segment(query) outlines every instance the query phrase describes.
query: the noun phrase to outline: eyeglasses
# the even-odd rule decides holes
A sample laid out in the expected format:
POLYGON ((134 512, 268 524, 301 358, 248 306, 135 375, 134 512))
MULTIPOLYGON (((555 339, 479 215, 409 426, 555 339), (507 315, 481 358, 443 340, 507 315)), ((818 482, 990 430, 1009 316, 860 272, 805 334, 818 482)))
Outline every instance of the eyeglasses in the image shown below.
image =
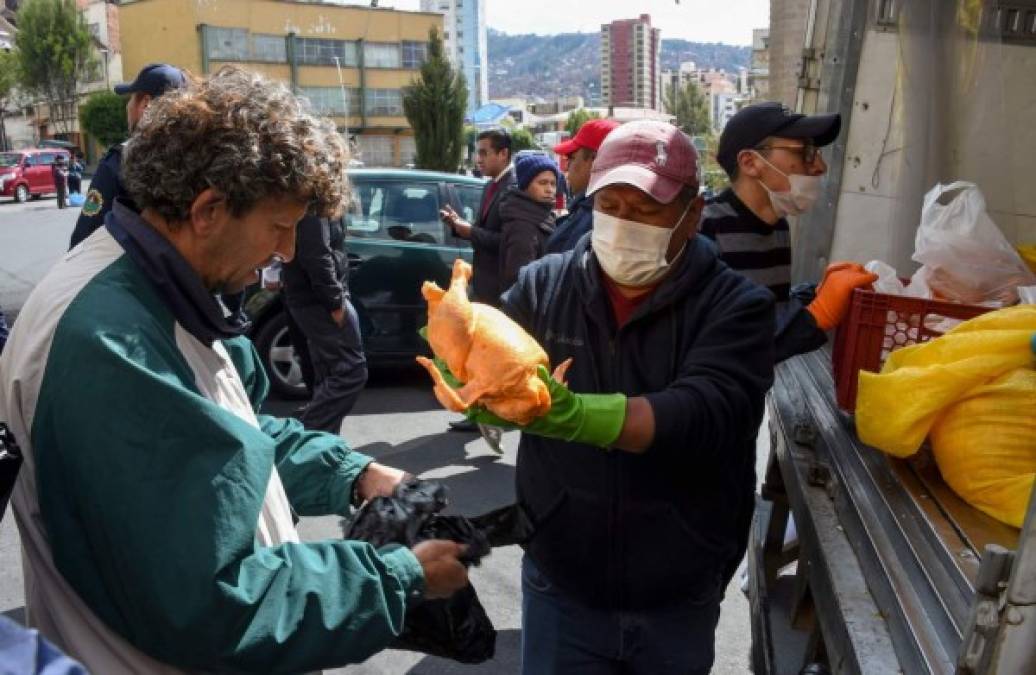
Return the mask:
POLYGON ((772 149, 783 149, 794 152, 802 157, 805 164, 813 164, 820 155, 820 149, 811 143, 800 146, 780 145, 765 145, 757 146, 757 150, 772 149))

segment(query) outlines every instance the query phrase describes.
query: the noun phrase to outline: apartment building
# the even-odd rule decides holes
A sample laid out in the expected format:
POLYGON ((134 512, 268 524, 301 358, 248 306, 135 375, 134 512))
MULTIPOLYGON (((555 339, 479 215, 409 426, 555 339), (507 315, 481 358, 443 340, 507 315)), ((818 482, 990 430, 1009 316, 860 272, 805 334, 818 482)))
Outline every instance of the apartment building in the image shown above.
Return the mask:
POLYGON ((412 82, 427 54, 428 33, 434 27, 443 33, 443 16, 437 13, 400 11, 392 9, 277 0, 207 0, 201 3, 178 0, 123 0, 120 9, 123 72, 130 78, 145 64, 162 60, 204 75, 226 64, 238 64, 287 83, 300 95, 308 98, 319 112, 334 119, 340 131, 351 139, 355 156, 369 166, 402 166, 412 162, 416 150, 412 131, 403 112, 401 89, 412 82))
POLYGON ((441 13, 444 18, 443 34, 445 51, 452 64, 464 74, 469 92, 468 113, 470 114, 489 102, 488 93, 488 51, 486 13, 487 0, 421 0, 421 11, 441 13))
POLYGON ((661 30, 651 27, 650 15, 642 14, 638 18, 614 21, 601 27, 602 103, 609 107, 627 107, 657 110, 661 108, 660 76, 661 72, 661 30))

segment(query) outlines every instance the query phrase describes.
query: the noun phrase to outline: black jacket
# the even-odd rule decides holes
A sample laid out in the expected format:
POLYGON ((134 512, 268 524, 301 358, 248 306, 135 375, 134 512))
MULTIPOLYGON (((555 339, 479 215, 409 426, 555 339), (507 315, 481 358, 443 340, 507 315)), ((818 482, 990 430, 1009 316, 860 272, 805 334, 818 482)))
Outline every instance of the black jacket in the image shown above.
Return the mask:
POLYGON ((554 365, 571 356, 575 358, 567 379, 573 392, 616 392, 648 398, 656 417, 654 445, 641 455, 600 449, 523 434, 518 451, 517 498, 536 528, 525 549, 548 579, 590 606, 626 609, 656 608, 690 601, 715 600, 744 552, 754 501, 756 435, 763 416, 764 398, 773 381, 773 295, 725 267, 708 240, 693 239, 672 272, 623 327, 617 330, 598 264, 590 249, 590 236, 585 236, 570 253, 547 256, 522 270, 517 283, 504 295, 503 308, 541 343, 554 365))
MULTIPOLYGON (((778 296, 776 331, 774 336, 777 363, 796 355, 813 351, 826 344, 827 336, 818 326, 806 307, 814 298, 815 286, 811 284, 802 284, 791 288, 790 294, 786 284, 781 287, 783 293, 788 295, 787 299, 778 296)), ((759 227, 770 229, 745 206, 729 188, 706 205, 699 228, 701 234, 715 241, 725 234, 744 237, 746 232, 751 232, 759 227)), ((757 257, 751 253, 728 252, 717 242, 720 258, 733 269, 740 271, 743 265, 759 264, 757 257)), ((790 264, 790 259, 786 258, 780 262, 790 264)), ((760 256, 766 256, 769 252, 760 252, 760 256)), ((790 256, 790 251, 784 251, 785 256, 790 256)))
POLYGON ((503 292, 511 287, 517 279, 520 268, 539 258, 544 254, 545 241, 554 229, 553 203, 542 203, 536 201, 515 185, 502 197, 498 205, 501 223, 499 284, 503 292))
POLYGON ((90 182, 90 188, 70 239, 70 250, 104 224, 107 213, 111 210, 116 198, 132 206, 120 177, 122 154, 125 143, 120 143, 110 147, 99 163, 97 169, 90 182))
MULTIPOLYGON (((499 182, 497 189, 490 202, 484 218, 480 216, 484 210, 480 204, 479 218, 472 229, 470 238, 473 251, 473 261, 472 299, 495 306, 499 306, 499 296, 505 288, 501 287, 499 276, 500 262, 501 224, 499 210, 500 201, 511 186, 515 184, 514 169, 510 168, 499 182)), ((483 201, 487 192, 491 183, 487 183, 483 191, 483 201)))
POLYGON ((281 269, 286 302, 291 306, 298 307, 321 305, 329 312, 342 308, 347 294, 347 262, 345 254, 345 233, 341 219, 330 219, 307 215, 298 224, 295 257, 281 269))
POLYGON ((594 200, 583 193, 575 197, 569 205, 569 213, 558 220, 553 233, 548 238, 546 244, 546 253, 561 253, 573 249, 581 237, 592 230, 594 200))

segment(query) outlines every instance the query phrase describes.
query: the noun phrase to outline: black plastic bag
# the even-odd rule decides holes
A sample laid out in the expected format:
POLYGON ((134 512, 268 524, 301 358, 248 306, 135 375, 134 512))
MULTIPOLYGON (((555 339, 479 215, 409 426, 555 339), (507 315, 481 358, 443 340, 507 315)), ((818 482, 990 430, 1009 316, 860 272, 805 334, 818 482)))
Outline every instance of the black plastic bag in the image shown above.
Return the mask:
POLYGON ((0 520, 4 516, 20 470, 23 460, 20 449, 14 437, 6 423, 0 422, 0 520))
MULTIPOLYGON (((398 485, 391 498, 377 497, 364 505, 345 529, 345 538, 366 541, 378 548, 394 542, 410 547, 428 539, 447 539, 467 545, 467 550, 461 561, 468 565, 476 564, 491 551, 486 535, 464 516, 438 514, 447 504, 445 487, 435 482, 410 479, 398 485)), ((392 646, 451 659, 463 663, 480 663, 494 657, 496 632, 471 583, 445 600, 425 600, 410 607, 405 618, 403 631, 392 646)))
POLYGON ((524 545, 533 535, 533 526, 524 509, 518 504, 512 504, 469 519, 470 524, 483 533, 492 548, 513 545, 524 545))

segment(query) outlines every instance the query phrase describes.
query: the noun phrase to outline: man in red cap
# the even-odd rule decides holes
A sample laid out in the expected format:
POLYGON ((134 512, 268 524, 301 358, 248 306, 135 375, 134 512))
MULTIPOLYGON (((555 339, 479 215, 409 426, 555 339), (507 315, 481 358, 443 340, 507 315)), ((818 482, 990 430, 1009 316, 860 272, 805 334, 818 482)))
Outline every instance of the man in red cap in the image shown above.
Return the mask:
POLYGON ((594 119, 583 124, 574 137, 557 145, 553 149, 557 155, 566 157, 568 166, 565 176, 573 197, 569 207, 569 214, 558 221, 552 234, 546 241, 545 253, 558 253, 571 250, 582 236, 590 231, 592 223, 593 200, 587 197, 586 192, 595 158, 600 147, 605 139, 619 124, 615 119, 594 119))
MULTIPOLYGON (((748 521, 740 512, 755 490, 755 440, 774 368, 774 299, 770 292, 720 263, 714 246, 695 236, 703 204, 698 194, 697 155, 689 138, 671 124, 638 120, 614 129, 599 148, 586 192, 595 200, 592 232, 567 253, 547 256, 522 268, 516 284, 504 294, 502 308, 542 345, 554 366, 572 358, 565 385, 540 371, 551 393, 551 410, 522 429, 517 466, 517 498, 534 527, 523 558, 523 672, 531 674, 623 672, 705 674, 713 666, 714 636, 724 584, 738 564, 748 521)), ((472 407, 467 415, 482 423, 501 424, 484 411, 472 407)))

